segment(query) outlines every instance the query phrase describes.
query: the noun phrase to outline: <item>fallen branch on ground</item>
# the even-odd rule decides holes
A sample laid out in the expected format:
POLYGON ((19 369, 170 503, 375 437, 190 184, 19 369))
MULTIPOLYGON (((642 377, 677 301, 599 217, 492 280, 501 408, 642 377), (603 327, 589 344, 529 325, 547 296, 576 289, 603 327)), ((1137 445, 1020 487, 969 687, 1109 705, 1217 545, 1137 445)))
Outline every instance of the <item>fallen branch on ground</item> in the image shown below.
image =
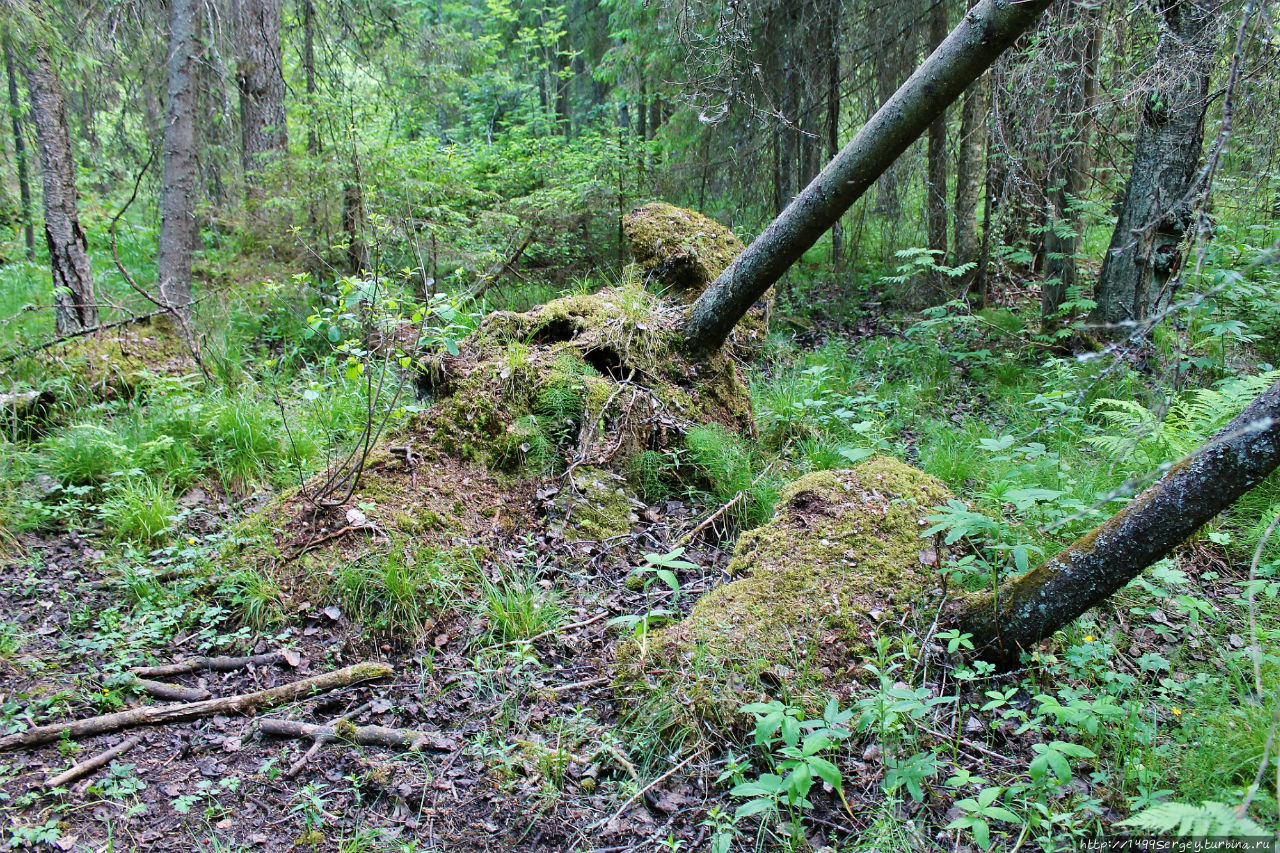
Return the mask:
POLYGON ((141 740, 139 736, 134 736, 101 753, 75 765, 64 772, 48 778, 44 784, 44 788, 51 789, 63 787, 102 767, 139 744, 141 740))
POLYGON ((458 749, 458 742, 436 733, 372 725, 368 726, 356 726, 343 719, 333 726, 314 725, 294 721, 274 719, 264 719, 259 722, 259 729, 264 734, 280 737, 299 738, 313 738, 320 742, 340 741, 370 746, 382 746, 405 749, 414 753, 426 748, 451 751, 458 749))
POLYGON ((181 702, 191 702, 204 700, 212 698, 212 693, 206 689, 200 688, 194 688, 141 678, 135 676, 129 686, 160 699, 181 702))
POLYGON ((264 666, 272 664, 281 659, 282 654, 279 650, 264 654, 245 657, 229 657, 221 656, 192 658, 172 664, 132 668, 130 673, 140 678, 160 678, 202 671, 229 672, 253 666, 264 666))
POLYGON ((385 663, 361 663, 333 672, 315 676, 257 692, 176 705, 142 707, 80 720, 34 727, 25 731, 0 738, 0 750, 35 746, 57 740, 65 736, 76 739, 137 727, 188 721, 215 714, 242 713, 272 707, 364 681, 385 677, 394 671, 385 663))

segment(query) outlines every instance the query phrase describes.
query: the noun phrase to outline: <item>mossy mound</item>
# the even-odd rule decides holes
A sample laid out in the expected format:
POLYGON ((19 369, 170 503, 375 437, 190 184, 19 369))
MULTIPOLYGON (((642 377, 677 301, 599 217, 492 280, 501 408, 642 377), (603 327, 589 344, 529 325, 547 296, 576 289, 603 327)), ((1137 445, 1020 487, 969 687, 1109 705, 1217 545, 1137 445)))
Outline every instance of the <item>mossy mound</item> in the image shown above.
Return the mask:
MULTIPOLYGON (((686 304, 693 303, 745 248, 741 240, 721 224, 695 211, 656 201, 636 209, 624 217, 623 228, 636 268, 648 287, 686 304)), ((731 343, 738 355, 748 357, 758 354, 764 345, 774 295, 771 288, 740 322, 731 337, 731 343)))
POLYGON ((90 335, 74 338, 43 351, 36 357, 48 377, 60 376, 104 399, 132 396, 148 375, 181 376, 198 373, 198 368, 184 342, 162 324, 140 323, 90 335))
POLYGON ((253 541, 240 559, 266 572, 295 598, 322 594, 328 566, 400 547, 409 539, 416 547, 501 549, 503 543, 544 530, 567 541, 603 541, 630 533, 640 505, 625 477, 637 455, 682 447, 684 434, 693 427, 714 423, 736 432, 752 431, 751 400, 729 353, 691 362, 681 353, 683 306, 659 298, 635 282, 593 294, 564 297, 524 313, 500 312, 489 315, 453 356, 423 362, 419 382, 430 399, 426 409, 383 440, 370 456, 354 493, 323 489, 321 476, 267 507, 245 535, 253 541))
POLYGON ((742 242, 728 229, 698 212, 655 201, 636 209, 623 218, 623 229, 632 255, 648 283, 657 285, 685 302, 692 302, 732 261, 744 248, 742 242))
POLYGON ((737 578, 702 597, 686 619, 620 651, 620 686, 626 693, 662 693, 699 716, 729 725, 741 704, 768 695, 786 695, 791 701, 849 691, 869 675, 862 665, 883 629, 898 632, 919 612, 923 618, 939 583, 936 553, 919 536, 924 515, 951 496, 940 481, 894 459, 877 455, 850 469, 811 473, 784 488, 773 520, 740 536, 728 571, 737 578))
POLYGON ((564 297, 524 313, 496 312, 463 345, 459 357, 437 360, 424 367, 424 385, 436 400, 410 429, 424 445, 492 469, 535 474, 573 463, 622 472, 631 458, 643 450, 671 446, 689 425, 717 423, 739 432, 752 430, 751 401, 730 357, 723 352, 693 363, 681 353, 683 307, 658 298, 634 282, 593 294, 564 297))

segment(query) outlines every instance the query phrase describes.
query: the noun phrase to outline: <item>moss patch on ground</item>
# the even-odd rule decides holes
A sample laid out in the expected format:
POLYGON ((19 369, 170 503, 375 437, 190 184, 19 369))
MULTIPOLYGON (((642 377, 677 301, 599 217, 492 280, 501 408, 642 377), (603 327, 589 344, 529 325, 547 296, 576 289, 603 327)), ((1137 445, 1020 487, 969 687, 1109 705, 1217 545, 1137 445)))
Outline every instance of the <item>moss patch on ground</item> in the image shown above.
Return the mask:
POLYGON ((774 519, 740 537, 728 570, 737 578, 702 597, 686 619, 622 650, 620 688, 627 693, 662 693, 704 719, 730 724, 740 704, 770 695, 803 702, 811 690, 815 696, 849 691, 869 675, 862 665, 881 631, 901 632, 903 623, 928 607, 938 588, 937 555, 919 536, 924 515, 951 496, 942 482, 893 458, 876 456, 850 469, 812 473, 784 487, 774 519))
POLYGON ((46 376, 64 376, 75 385, 102 399, 132 396, 147 375, 181 376, 198 373, 198 368, 181 338, 159 323, 140 323, 133 326, 124 326, 102 333, 75 338, 44 350, 35 357, 46 376))

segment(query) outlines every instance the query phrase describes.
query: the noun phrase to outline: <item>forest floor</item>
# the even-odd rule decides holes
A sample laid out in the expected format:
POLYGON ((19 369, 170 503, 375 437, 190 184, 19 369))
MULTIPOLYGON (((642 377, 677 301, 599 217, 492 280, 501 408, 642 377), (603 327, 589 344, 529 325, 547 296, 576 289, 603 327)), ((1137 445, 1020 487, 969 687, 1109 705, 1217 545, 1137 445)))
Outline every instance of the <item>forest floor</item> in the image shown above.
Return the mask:
MULTIPOLYGON (((323 723, 338 719, 438 733, 421 753, 329 743, 305 759, 310 743, 262 736, 253 717, 227 715, 140 730, 141 744, 62 794, 44 792, 44 778, 120 742, 128 733, 65 741, 3 757, 0 805, 11 845, 68 850, 285 850, 614 851, 707 849, 713 808, 727 813, 734 805, 716 780, 727 764, 721 748, 653 756, 667 771, 636 766, 635 728, 620 727, 612 659, 619 632, 606 628, 606 617, 635 611, 643 595, 625 588, 628 559, 580 553, 583 572, 543 578, 563 595, 564 623, 531 643, 485 644, 483 620, 466 617, 439 626, 416 648, 394 649, 371 641, 337 609, 306 603, 269 634, 235 627, 204 580, 149 581, 147 575, 171 570, 174 558, 167 555, 123 578, 103 570, 103 551, 87 536, 70 532, 51 536, 24 535, 9 552, 0 579, 3 612, 20 631, 16 648, 0 665, 7 724, 57 709, 76 717, 144 703, 122 681, 126 660, 175 661, 221 647, 256 655, 285 647, 295 653, 272 664, 237 671, 183 676, 175 683, 208 688, 216 697, 246 693, 364 660, 383 659, 396 669, 392 678, 337 690, 259 716, 323 723)), ((855 820, 831 796, 818 794, 805 820, 810 848, 821 851, 872 830, 883 805, 881 758, 871 743, 856 762, 864 774, 845 777, 855 820)), ((1004 722, 990 738, 958 737, 954 768, 977 776, 1027 766, 1046 737, 1004 722)), ((1132 630, 1124 661, 1206 640, 1204 628, 1179 616, 1159 616, 1169 631, 1132 630)), ((687 554, 700 570, 682 573, 682 589, 695 593, 720 581, 727 554, 710 545, 687 554)), ((896 806, 907 825, 941 826, 946 807, 904 799, 896 806)), ((1200 592, 1208 601, 1232 596, 1234 579, 1227 564, 1205 564, 1226 572, 1200 592)), ((1033 706, 1016 673, 1006 678, 1011 706, 1033 706)), ((653 512, 687 516, 689 509, 671 501, 653 512)), ((972 716, 956 723, 970 733, 988 728, 972 716)), ((544 563, 560 563, 564 556, 544 548, 544 563)), ((1097 793, 1085 779, 1069 794, 1097 793)), ((1124 628, 1123 607, 1110 627, 1124 628)), ((1121 816, 1103 808, 1104 822, 1121 816)))
MULTIPOLYGON (((1264 755, 1273 708, 1254 689, 1255 677, 1270 692, 1280 665, 1279 554, 1273 547, 1251 578, 1249 557, 1280 503, 1274 478, 1213 528, 1045 644, 1021 669, 1002 674, 965 667, 941 635, 878 650, 870 691, 845 711, 849 738, 827 752, 840 768, 843 790, 815 784, 806 802, 751 813, 745 791, 783 766, 779 750, 753 736, 749 712, 730 725, 676 725, 659 697, 643 705, 617 685, 617 653, 662 606, 685 615, 701 595, 723 584, 736 530, 709 525, 688 541, 671 591, 644 574, 724 505, 758 488, 769 516, 781 477, 846 466, 872 452, 892 455, 944 481, 961 500, 934 509, 954 538, 950 577, 976 589, 1016 567, 1015 550, 1043 557, 1100 521, 1120 487, 1154 469, 1177 440, 1193 446, 1242 406, 1260 377, 1231 375, 1217 383, 1203 424, 1188 416, 1148 435, 1096 415, 1104 396, 1150 401, 1124 371, 1076 360, 1044 359, 1021 339, 1021 317, 1005 310, 895 322, 876 311, 837 328, 810 321, 749 372, 758 435, 721 448, 741 464, 718 496, 683 484, 637 509, 631 531, 606 546, 522 530, 484 541, 462 597, 398 634, 377 626, 381 603, 344 609, 337 583, 311 598, 304 587, 261 595, 281 612, 259 619, 226 550, 293 477, 280 419, 332 441, 345 412, 321 399, 317 425, 271 401, 284 384, 268 375, 239 377, 241 388, 200 389, 178 378, 149 376, 145 394, 70 405, 47 435, 12 443, 0 470, 12 532, 0 531, 0 729, 4 732, 155 704, 132 686, 131 668, 211 655, 283 654, 267 665, 179 676, 175 682, 226 698, 365 662, 385 661, 394 674, 251 715, 221 715, 0 753, 0 848, 93 851, 581 851, 762 851, 977 850, 983 827, 998 846, 1067 851, 1160 801, 1242 801, 1264 755), (265 718, 412 729, 430 735, 421 751, 266 737, 259 728, 265 718), (124 528, 111 502, 142 494, 148 476, 170 492, 143 507, 167 507, 159 535, 124 528), (107 766, 62 790, 45 791, 44 780, 135 735, 141 742, 107 766), (72 486, 89 469, 96 485, 72 486)), ((291 377, 293 397, 332 395, 363 417, 365 401, 324 369, 291 377)), ((359 554, 344 549, 306 555, 310 571, 345 577, 359 554)), ((542 518, 551 498, 531 488, 503 496, 521 518, 542 518)), ((1265 783, 1253 798, 1255 818, 1274 815, 1274 791, 1265 783)), ((269 531, 282 545, 293 542, 287 522, 269 531)))

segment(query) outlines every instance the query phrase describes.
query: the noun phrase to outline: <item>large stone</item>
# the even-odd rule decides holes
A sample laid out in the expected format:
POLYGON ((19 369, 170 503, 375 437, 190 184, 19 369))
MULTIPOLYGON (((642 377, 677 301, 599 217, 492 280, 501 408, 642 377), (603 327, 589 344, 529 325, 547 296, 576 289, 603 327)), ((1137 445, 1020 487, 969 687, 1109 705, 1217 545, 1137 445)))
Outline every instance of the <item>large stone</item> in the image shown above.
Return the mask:
POLYGON ((743 243, 727 228, 698 212, 655 201, 636 209, 624 217, 623 228, 634 260, 643 273, 647 284, 687 302, 693 302, 744 248, 743 243))
POLYGON ((622 690, 671 695, 697 716, 729 723, 742 703, 783 694, 793 701, 849 692, 870 675, 864 666, 882 629, 901 633, 900 621, 923 609, 939 586, 936 551, 919 537, 924 516, 951 496, 942 482, 893 458, 876 456, 850 469, 811 473, 785 487, 771 522, 741 535, 728 570, 736 578, 702 597, 686 619, 622 650, 622 690))

